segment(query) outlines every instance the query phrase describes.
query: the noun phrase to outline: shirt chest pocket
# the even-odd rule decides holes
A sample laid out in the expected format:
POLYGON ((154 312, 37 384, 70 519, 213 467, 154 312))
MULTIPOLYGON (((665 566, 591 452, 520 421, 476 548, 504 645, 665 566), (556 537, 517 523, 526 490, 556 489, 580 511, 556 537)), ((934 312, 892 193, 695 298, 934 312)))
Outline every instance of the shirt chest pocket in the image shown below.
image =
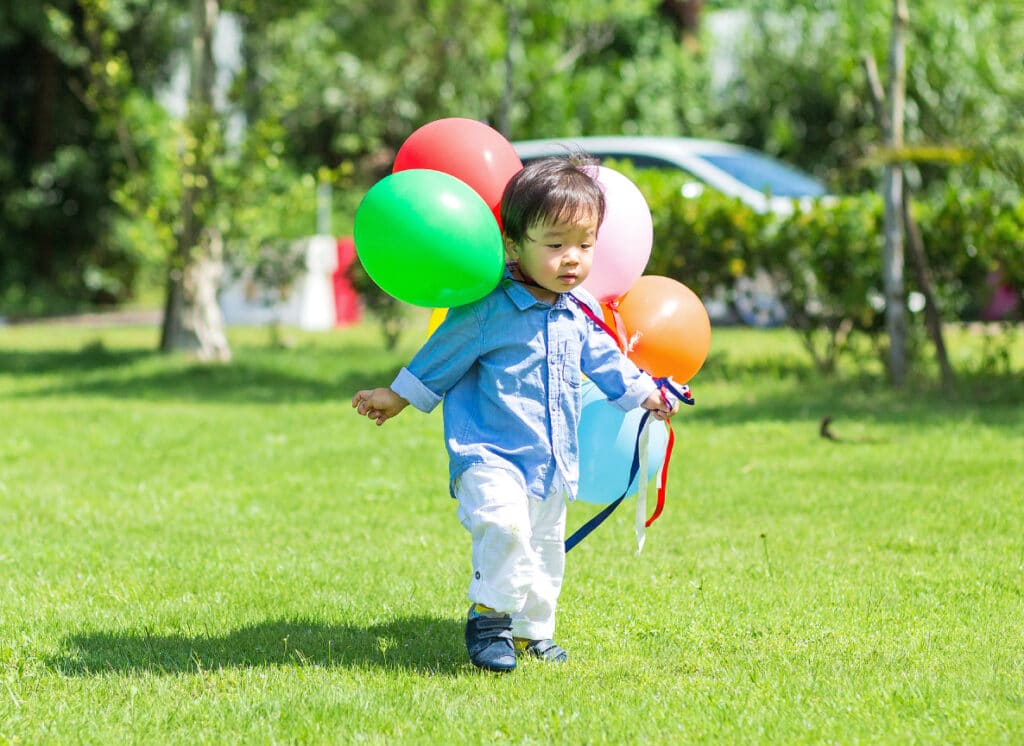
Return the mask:
POLYGON ((566 361, 562 367, 562 377, 564 382, 568 385, 574 388, 579 388, 582 384, 582 375, 578 363, 566 361))
POLYGON ((579 388, 582 384, 582 374, 580 366, 579 354, 571 354, 569 347, 565 346, 559 353, 555 361, 556 369, 562 381, 567 385, 574 388, 579 388))
MULTIPOLYGON (((583 342, 575 337, 580 333, 574 323, 564 323, 549 330, 553 342, 552 349, 554 353, 551 364, 555 366, 555 371, 557 375, 566 386, 578 390, 582 385, 581 356, 583 342)), ((563 323, 566 319, 559 318, 563 323)))

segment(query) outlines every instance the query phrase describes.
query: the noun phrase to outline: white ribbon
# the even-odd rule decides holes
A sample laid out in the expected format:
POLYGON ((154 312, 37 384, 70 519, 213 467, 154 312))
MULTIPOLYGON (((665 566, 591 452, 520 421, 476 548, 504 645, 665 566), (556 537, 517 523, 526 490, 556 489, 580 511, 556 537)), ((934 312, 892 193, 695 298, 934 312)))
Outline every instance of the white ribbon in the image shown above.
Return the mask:
POLYGON ((636 504, 635 531, 637 543, 637 552, 638 556, 644 547, 646 532, 646 516, 647 512, 646 503, 648 483, 648 454, 650 418, 644 424, 638 440, 639 456, 639 467, 637 475, 638 483, 638 488, 636 504))

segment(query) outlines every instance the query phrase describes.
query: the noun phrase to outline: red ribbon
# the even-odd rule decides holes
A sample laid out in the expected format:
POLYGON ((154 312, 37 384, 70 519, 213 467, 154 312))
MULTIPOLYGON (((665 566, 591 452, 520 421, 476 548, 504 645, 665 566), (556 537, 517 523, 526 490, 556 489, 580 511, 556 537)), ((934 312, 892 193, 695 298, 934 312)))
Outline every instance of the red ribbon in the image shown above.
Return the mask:
POLYGON ((670 424, 668 425, 669 433, 668 442, 666 448, 664 461, 661 469, 659 473, 657 499, 655 510, 645 524, 646 527, 650 527, 653 522, 661 515, 665 504, 669 463, 674 443, 674 433, 670 424))
POLYGON ((623 319, 618 309, 619 305, 618 300, 612 300, 602 305, 607 311, 614 323, 614 331, 610 326, 606 329, 616 341, 620 349, 625 353, 628 345, 628 333, 623 319))

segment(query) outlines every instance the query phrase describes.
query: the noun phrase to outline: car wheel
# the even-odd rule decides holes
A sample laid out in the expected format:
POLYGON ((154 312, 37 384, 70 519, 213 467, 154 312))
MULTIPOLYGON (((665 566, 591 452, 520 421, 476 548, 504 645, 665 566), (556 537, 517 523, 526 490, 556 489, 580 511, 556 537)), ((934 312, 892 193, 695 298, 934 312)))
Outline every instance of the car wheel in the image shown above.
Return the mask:
POLYGON ((733 303, 737 316, 743 323, 753 327, 764 328, 776 326, 784 323, 786 319, 786 310, 781 300, 777 285, 769 274, 762 270, 757 270, 753 277, 741 276, 735 282, 733 288, 733 303))

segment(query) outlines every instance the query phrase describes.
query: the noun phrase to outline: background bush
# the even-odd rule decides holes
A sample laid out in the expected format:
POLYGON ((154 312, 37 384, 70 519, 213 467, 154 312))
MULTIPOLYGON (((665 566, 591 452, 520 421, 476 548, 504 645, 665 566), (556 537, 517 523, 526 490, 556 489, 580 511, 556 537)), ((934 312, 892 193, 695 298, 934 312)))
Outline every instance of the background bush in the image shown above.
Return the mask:
MULTIPOLYGON (((788 313, 788 323, 800 334, 819 367, 829 371, 851 342, 851 335, 861 335, 878 348, 883 327, 884 303, 881 266, 883 205, 877 194, 868 192, 818 202, 789 216, 760 215, 744 204, 708 189, 694 197, 684 197, 681 189, 687 177, 671 172, 633 169, 626 163, 611 163, 635 181, 647 199, 653 216, 655 241, 646 273, 673 277, 707 299, 721 288, 730 288, 737 277, 760 268, 768 272, 776 282, 788 313)), ((913 200, 913 210, 929 256, 936 299, 944 321, 976 321, 992 293, 992 272, 1000 270, 1006 283, 1024 289, 1024 201, 981 191, 961 193, 951 189, 913 200)), ((908 294, 919 290, 908 253, 905 279, 908 294)), ((919 332, 922 321, 911 314, 912 330, 919 332)))

